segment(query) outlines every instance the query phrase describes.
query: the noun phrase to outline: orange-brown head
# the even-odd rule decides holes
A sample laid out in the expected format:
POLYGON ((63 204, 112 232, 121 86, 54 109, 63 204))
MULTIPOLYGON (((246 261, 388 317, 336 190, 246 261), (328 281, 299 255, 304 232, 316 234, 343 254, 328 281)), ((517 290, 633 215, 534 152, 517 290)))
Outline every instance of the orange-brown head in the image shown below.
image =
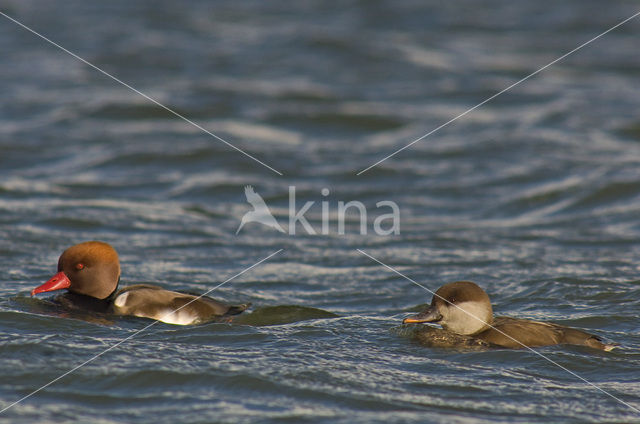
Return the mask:
POLYGON ((117 289, 120 276, 120 267, 117 253, 113 247, 106 243, 98 241, 88 241, 70 247, 63 252, 58 261, 58 272, 46 282, 32 290, 31 295, 67 288, 71 292, 101 299, 105 299, 117 289))

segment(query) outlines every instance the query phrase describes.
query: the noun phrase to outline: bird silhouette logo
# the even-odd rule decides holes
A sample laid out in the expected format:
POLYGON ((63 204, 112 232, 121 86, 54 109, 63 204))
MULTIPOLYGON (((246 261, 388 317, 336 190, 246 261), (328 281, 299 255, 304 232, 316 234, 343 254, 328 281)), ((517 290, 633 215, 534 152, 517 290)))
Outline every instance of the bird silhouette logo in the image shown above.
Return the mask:
POLYGON ((279 224, 273 216, 265 202, 259 194, 255 192, 253 186, 247 185, 244 190, 247 201, 254 209, 245 213, 237 230, 236 235, 238 234, 245 224, 252 222, 256 222, 260 223, 284 233, 286 232, 279 224))

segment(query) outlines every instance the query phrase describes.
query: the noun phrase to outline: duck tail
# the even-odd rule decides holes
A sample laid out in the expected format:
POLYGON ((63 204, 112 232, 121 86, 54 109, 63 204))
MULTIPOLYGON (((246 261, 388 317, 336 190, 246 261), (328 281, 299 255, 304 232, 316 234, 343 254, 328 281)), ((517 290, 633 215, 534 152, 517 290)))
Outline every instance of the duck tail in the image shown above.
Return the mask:
POLYGON ((615 343, 606 343, 600 338, 596 336, 592 336, 584 340, 583 344, 590 347, 608 352, 619 346, 619 344, 615 343))
POLYGON ((563 342, 565 343, 577 345, 582 345, 601 350, 609 352, 619 345, 614 343, 606 343, 599 337, 577 329, 569 328, 565 328, 563 331, 563 342))
POLYGON ((230 306, 225 315, 236 315, 240 314, 250 307, 252 303, 245 303, 247 304, 234 305, 230 306))

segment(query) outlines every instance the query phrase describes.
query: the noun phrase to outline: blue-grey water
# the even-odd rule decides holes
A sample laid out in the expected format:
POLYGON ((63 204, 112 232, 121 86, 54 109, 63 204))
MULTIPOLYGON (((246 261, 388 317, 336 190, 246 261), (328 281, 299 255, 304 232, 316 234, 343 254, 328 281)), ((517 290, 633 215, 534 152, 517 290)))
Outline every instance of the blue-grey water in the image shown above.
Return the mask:
POLYGON ((0 15, 0 408, 4 408, 124 339, 132 338, 0 414, 0 421, 15 423, 277 423, 288 422, 351 423, 640 422, 640 347, 640 16, 366 172, 355 174, 640 10, 635 1, 342 1, 39 2, 28 0, 0 0, 0 10, 274 168, 281 176, 175 116, 0 15), (91 320, 53 309, 44 294, 32 299, 28 293, 55 272, 58 255, 71 244, 96 239, 109 242, 120 252, 123 284, 152 283, 176 290, 204 293, 281 248, 285 250, 210 293, 219 300, 254 304, 236 323, 213 323, 188 327, 157 324, 138 334, 150 321, 135 319, 91 320), (428 348, 413 341, 401 318, 430 300, 432 294, 360 253, 359 248, 433 291, 449 280, 474 280, 488 291, 498 314, 552 321, 584 329, 621 345, 610 354, 566 345, 529 350, 466 351, 428 348), (287 229, 290 185, 295 187, 297 208, 313 200, 306 217, 318 234, 310 235, 299 223, 294 236, 251 222, 236 236, 242 215, 250 209, 243 191, 247 184, 262 196, 281 225, 287 229), (400 234, 376 235, 373 221, 388 210, 375 207, 381 201, 394 201, 400 209, 400 234), (349 214, 343 235, 337 230, 339 202, 360 201, 368 211, 367 234, 361 234, 356 214, 349 214), (328 209, 328 235, 322 232, 322 201, 328 209), (580 376, 592 386, 537 354, 537 352, 580 376))

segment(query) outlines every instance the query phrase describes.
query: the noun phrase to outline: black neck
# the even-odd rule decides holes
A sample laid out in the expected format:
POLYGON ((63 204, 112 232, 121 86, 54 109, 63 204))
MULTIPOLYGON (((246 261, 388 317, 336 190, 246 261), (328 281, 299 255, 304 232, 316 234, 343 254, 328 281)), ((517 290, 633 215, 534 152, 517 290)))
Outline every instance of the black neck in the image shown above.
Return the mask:
POLYGON ((120 280, 118 280, 118 284, 112 293, 104 299, 100 299, 93 297, 68 291, 61 295, 56 297, 56 302, 68 308, 75 309, 79 309, 87 311, 92 311, 102 313, 107 313, 109 312, 117 291, 120 280))

